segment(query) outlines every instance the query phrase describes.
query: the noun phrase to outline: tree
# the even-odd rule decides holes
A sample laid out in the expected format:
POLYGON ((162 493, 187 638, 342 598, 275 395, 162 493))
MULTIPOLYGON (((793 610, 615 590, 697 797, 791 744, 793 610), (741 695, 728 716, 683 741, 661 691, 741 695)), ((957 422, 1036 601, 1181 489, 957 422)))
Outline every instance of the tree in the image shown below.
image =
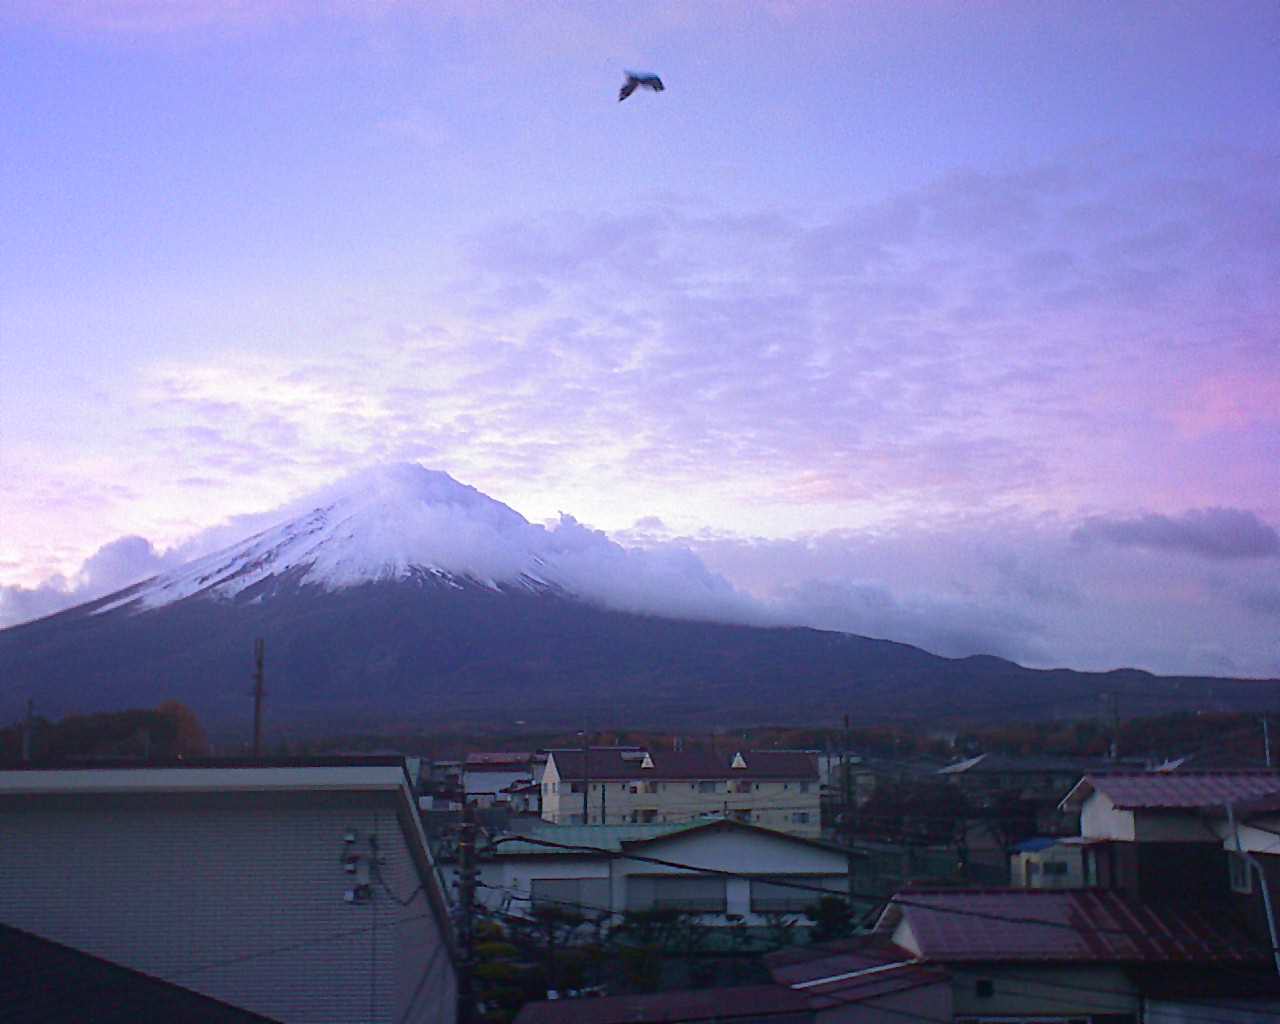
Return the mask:
POLYGON ((156 710, 162 716, 172 722, 175 730, 172 748, 172 757, 204 757, 209 755, 209 746, 207 737, 195 714, 185 705, 170 699, 160 704, 156 710))
POLYGON ((823 942, 850 936, 854 932, 855 924, 853 912, 847 900, 840 896, 822 896, 818 902, 807 909, 806 914, 814 923, 810 936, 812 942, 823 942))

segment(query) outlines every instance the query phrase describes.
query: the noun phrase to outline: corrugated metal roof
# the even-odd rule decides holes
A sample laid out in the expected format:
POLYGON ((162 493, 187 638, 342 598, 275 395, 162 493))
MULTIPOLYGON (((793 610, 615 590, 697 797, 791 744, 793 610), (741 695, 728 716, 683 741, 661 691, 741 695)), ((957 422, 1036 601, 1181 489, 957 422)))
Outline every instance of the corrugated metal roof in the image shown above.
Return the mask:
POLYGON ((517 1017, 516 1024, 675 1024, 688 1021, 712 1021, 731 1018, 738 1024, 783 1024, 813 1020, 808 1000, 801 994, 779 985, 752 985, 746 986, 691 990, 592 999, 558 1000, 526 1004, 517 1017))
MULTIPOLYGON (((622 751, 591 749, 587 773, 591 780, 703 780, 739 778, 809 781, 818 779, 816 759, 808 753, 773 751, 741 751, 746 767, 732 768, 734 752, 690 751, 648 751, 654 767, 642 768, 643 761, 633 756, 623 757, 622 751)), ((579 750, 557 750, 552 752, 561 779, 583 779, 583 752, 579 750)))
POLYGON ((1154 773, 1153 772, 1088 775, 1063 800, 1063 805, 1077 805, 1094 792, 1102 792, 1120 810, 1192 809, 1204 807, 1216 807, 1280 793, 1280 773, 1263 772, 1154 773))
POLYGON ((1202 963, 1266 961, 1269 951, 1230 922, 1220 911, 1212 913, 1188 906, 1137 904, 1107 891, 982 890, 909 892, 894 897, 885 915, 900 915, 923 959, 937 962, 1028 961, 1135 963, 1202 963))

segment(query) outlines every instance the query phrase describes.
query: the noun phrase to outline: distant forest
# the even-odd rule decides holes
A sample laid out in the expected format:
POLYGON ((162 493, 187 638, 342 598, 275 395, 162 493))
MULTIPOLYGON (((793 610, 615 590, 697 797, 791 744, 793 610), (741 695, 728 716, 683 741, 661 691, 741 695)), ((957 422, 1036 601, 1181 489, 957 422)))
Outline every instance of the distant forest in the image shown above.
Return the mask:
MULTIPOLYGON (((945 761, 984 752, 1063 757, 1103 757, 1109 752, 1113 726, 1105 720, 1089 719, 1070 722, 1038 722, 996 725, 957 732, 899 726, 838 729, 771 727, 698 734, 607 729, 590 733, 592 745, 632 744, 660 749, 687 748, 815 749, 838 753, 845 749, 861 757, 924 758, 945 761)), ((187 757, 242 756, 248 751, 248 740, 211 745, 197 717, 186 706, 172 700, 154 708, 68 716, 56 722, 34 717, 27 752, 33 761, 137 759, 167 760, 187 757)), ((1229 753, 1234 762, 1265 762, 1264 716, 1242 713, 1177 713, 1121 721, 1118 740, 1119 756, 1159 759, 1229 753)), ((265 752, 274 756, 368 752, 414 754, 442 758, 483 750, 525 750, 583 745, 582 732, 404 733, 395 732, 305 739, 271 736, 265 752)), ((24 722, 0 728, 0 765, 22 761, 24 722)))

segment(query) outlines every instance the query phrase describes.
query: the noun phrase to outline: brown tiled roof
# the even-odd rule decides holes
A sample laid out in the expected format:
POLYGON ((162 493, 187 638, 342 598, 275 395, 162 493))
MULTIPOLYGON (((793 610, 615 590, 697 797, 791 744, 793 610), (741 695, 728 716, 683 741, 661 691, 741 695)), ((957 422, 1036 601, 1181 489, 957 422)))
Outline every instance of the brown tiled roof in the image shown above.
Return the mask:
POLYGON ((1104 793, 1118 809, 1129 810, 1194 809, 1204 807, 1220 807, 1224 805, 1280 793, 1280 772, 1180 772, 1174 773, 1144 772, 1089 775, 1082 779, 1063 801, 1063 805, 1077 805, 1094 792, 1104 793))
POLYGON ((1171 904, 1153 905, 1133 902, 1107 891, 985 890, 901 892, 890 903, 877 930, 885 935, 898 919, 906 923, 923 960, 944 963, 986 961, 1035 961, 1107 963, 1206 963, 1266 961, 1269 953, 1222 914, 1171 904))
POLYGON ((738 1024, 798 1024, 814 1020, 806 997, 781 985, 752 985, 712 989, 678 990, 660 993, 585 999, 544 1001, 526 1004, 517 1017, 516 1024, 674 1024, 678 1022, 717 1021, 731 1018, 738 1024))
MULTIPOLYGON (((803 752, 741 751, 746 768, 731 768, 734 752, 688 751, 649 751, 654 768, 641 768, 642 760, 633 754, 624 759, 621 751, 591 749, 588 765, 591 780, 694 780, 735 779, 817 781, 816 758, 803 752)), ((578 780, 583 777, 583 751, 570 749, 552 751, 561 779, 578 780)))

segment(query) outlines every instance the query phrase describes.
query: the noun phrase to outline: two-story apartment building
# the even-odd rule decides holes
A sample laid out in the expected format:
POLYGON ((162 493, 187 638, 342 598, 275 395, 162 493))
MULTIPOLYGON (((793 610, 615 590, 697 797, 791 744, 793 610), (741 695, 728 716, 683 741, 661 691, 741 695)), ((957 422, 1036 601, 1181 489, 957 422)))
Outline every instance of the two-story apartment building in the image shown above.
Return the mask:
POLYGON ((664 751, 598 747, 586 752, 580 749, 550 750, 542 782, 542 818, 557 824, 609 824, 685 822, 708 816, 719 816, 800 836, 817 837, 820 833, 820 789, 815 758, 803 752, 743 751, 727 754, 711 751, 664 751))

